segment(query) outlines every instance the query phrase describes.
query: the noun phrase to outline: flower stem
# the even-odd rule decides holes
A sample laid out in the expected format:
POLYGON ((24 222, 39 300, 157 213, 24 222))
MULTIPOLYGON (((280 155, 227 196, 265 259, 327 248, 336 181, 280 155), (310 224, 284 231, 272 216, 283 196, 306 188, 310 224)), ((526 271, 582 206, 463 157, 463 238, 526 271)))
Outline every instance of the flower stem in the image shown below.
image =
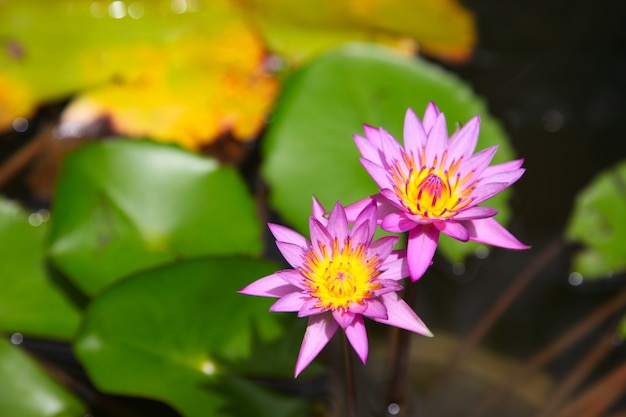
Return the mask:
POLYGON ((346 398, 346 417, 357 417, 357 411, 356 390, 354 376, 354 370, 352 364, 352 358, 350 348, 347 337, 343 337, 342 341, 344 368, 344 378, 346 398))
MULTIPOLYGON (((407 380, 407 374, 411 336, 409 332, 398 328, 394 328, 395 336, 395 348, 394 352, 389 390, 387 396, 387 405, 394 404, 399 407, 399 413, 395 413, 395 415, 401 416, 406 414, 405 399, 407 380)), ((408 280, 405 290, 404 300, 410 307, 414 307, 417 297, 416 282, 408 280)))

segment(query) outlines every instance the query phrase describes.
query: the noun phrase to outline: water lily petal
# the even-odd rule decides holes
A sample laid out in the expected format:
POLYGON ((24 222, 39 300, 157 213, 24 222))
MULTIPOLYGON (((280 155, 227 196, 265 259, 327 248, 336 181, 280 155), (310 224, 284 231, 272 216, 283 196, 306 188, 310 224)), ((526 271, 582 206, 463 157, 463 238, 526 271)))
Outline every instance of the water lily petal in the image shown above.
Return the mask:
POLYGON ((307 287, 304 281, 304 277, 302 275, 298 270, 293 269, 284 270, 278 271, 274 274, 281 278, 288 283, 297 288, 302 289, 306 289, 307 287))
POLYGON ((340 327, 344 329, 350 325, 353 321, 357 315, 348 310, 340 309, 333 309, 332 312, 332 317, 336 320, 340 327))
POLYGON ((342 242, 349 236, 349 230, 348 221, 344 210, 342 205, 337 201, 329 216, 328 226, 327 229, 331 237, 335 238, 342 242))
POLYGON ((456 215, 455 214, 454 220, 458 221, 463 220, 468 220, 484 218, 491 217, 495 216, 499 211, 490 207, 480 206, 476 206, 465 209, 456 215))
POLYGON ((413 310, 397 293, 393 292, 381 296, 380 299, 384 304, 387 311, 387 319, 377 318, 375 321, 404 329, 427 336, 432 336, 431 332, 413 310))
POLYGON ((390 179, 388 171, 384 168, 367 159, 361 158, 360 161, 362 165, 366 170, 375 182, 382 188, 389 188, 394 186, 390 179))
POLYGON ((326 227, 321 224, 318 220, 311 216, 309 220, 309 225, 312 247, 314 250, 318 250, 320 246, 331 246, 333 238, 330 235, 326 227))
POLYGON ((409 276, 408 261, 406 257, 393 261, 389 261, 388 257, 386 261, 381 268, 385 271, 379 276, 379 280, 388 279, 395 280, 395 281, 403 279, 409 276))
POLYGON ((448 151, 448 161, 451 162, 461 158, 468 159, 473 153, 476 147, 478 141, 480 125, 480 120, 479 116, 476 116, 469 120, 456 134, 449 144, 448 151))
POLYGON ((367 303, 367 309, 363 314, 367 317, 374 319, 382 319, 384 320, 388 318, 387 310, 383 302, 377 299, 374 299, 367 303))
POLYGON ((422 148, 424 147, 427 141, 426 133, 421 123, 413 110, 409 108, 405 115, 403 135, 404 139, 404 146, 408 153, 417 156, 422 148))
POLYGON ((290 243, 299 246, 304 249, 308 249, 309 243, 307 239, 299 233, 287 227, 278 224, 268 223, 268 226, 271 232, 277 241, 280 241, 290 243))
POLYGON ((391 213, 385 216, 382 220, 381 225, 382 229, 391 232, 396 233, 400 233, 405 232, 410 230, 416 226, 415 222, 407 217, 406 213, 397 211, 398 212, 391 213))
POLYGON ((275 312, 295 312, 300 310, 304 302, 308 300, 310 296, 301 292, 293 292, 286 295, 277 300, 270 308, 270 311, 275 312))
POLYGON ((294 268, 298 268, 302 265, 304 252, 303 248, 297 245, 290 243, 278 241, 276 243, 277 247, 287 262, 294 268))
POLYGON ((487 219, 482 219, 463 221, 470 234, 470 240, 477 242, 510 249, 522 250, 523 249, 528 249, 530 246, 524 244, 519 241, 493 218, 485 218, 487 219))
POLYGON ((422 120, 422 124, 425 131, 428 136, 440 112, 435 103, 431 102, 427 106, 425 110, 424 116, 422 120))
POLYGON ((327 219, 325 216, 326 212, 324 208, 318 200, 314 197, 313 196, 312 203, 312 216, 316 219, 325 227, 327 226, 327 219))
POLYGON ((439 232, 433 225, 419 225, 409 232, 407 247, 407 254, 409 270, 411 279, 415 281, 422 277, 426 270, 431 265, 433 256, 436 249, 439 237, 439 232))
POLYGON ((361 360, 364 364, 366 363, 368 354, 368 340, 365 326, 362 317, 360 316, 356 316, 352 323, 344 329, 347 338, 361 360))
POLYGON ((338 326, 337 322, 333 319, 330 313, 311 316, 306 330, 296 364, 295 371, 295 378, 311 363, 311 361, 315 358, 336 332, 338 326))
POLYGON ((285 282, 277 273, 258 279, 237 292, 248 295, 270 297, 282 297, 288 294, 299 290, 298 288, 285 282))
POLYGON ((448 134, 445 116, 442 112, 437 117, 433 126, 428 135, 428 140, 426 144, 425 151, 426 163, 430 166, 436 166, 441 161, 448 142, 448 134), (435 159, 438 161, 437 164, 434 163, 435 159))
POLYGON ((385 166, 385 163, 382 152, 370 141, 363 137, 355 133, 353 136, 356 145, 364 159, 367 159, 380 166, 385 166))
POLYGON ((469 240, 469 233, 467 229, 462 225, 464 224, 454 221, 448 221, 446 222, 434 222, 433 224, 439 231, 444 233, 460 241, 465 242, 469 240))
POLYGON ((521 167, 525 159, 519 159, 515 160, 490 166, 485 169, 482 174, 483 178, 488 178, 489 176, 497 174, 502 172, 511 171, 517 169, 521 167))

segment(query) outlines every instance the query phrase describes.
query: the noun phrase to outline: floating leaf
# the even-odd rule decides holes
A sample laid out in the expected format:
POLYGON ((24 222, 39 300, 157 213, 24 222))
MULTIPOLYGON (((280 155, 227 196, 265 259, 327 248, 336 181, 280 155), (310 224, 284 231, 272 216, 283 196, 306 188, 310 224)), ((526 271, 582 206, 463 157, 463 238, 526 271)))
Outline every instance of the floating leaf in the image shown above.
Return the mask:
POLYGON ((416 42, 424 53, 446 60, 457 61, 467 59, 475 43, 475 32, 473 16, 456 0, 370 0, 336 1, 330 0, 316 1, 262 0, 245 0, 244 4, 251 12, 251 18, 256 20, 268 41, 272 49, 299 61, 330 48, 338 46, 349 41, 377 41, 392 45, 401 49, 406 49, 416 42))
POLYGON ((77 92, 81 93, 65 112, 60 132, 65 135, 85 134, 90 125, 105 119, 116 132, 135 137, 149 137, 194 148, 213 142, 220 135, 231 133, 236 139, 249 140, 256 137, 274 100, 278 87, 277 81, 264 72, 265 51, 261 41, 243 18, 239 9, 226 0, 196 1, 175 1, 163 0, 138 3, 67 0, 51 2, 25 1, 0 3, 0 41, 4 42, 4 53, 0 53, 0 129, 8 128, 15 117, 30 117, 39 103, 66 97, 77 92))
MULTIPOLYGON (((462 81, 441 69, 421 60, 402 58, 382 47, 353 44, 323 55, 298 72, 285 87, 263 145, 264 159, 262 171, 271 187, 271 201, 285 219, 301 231, 307 230, 311 196, 315 196, 328 208, 339 200, 346 205, 378 192, 376 185, 359 162, 360 156, 353 140, 353 133, 363 134, 363 124, 383 126, 401 140, 404 115, 409 106, 421 115, 429 101, 434 101, 445 114, 452 132, 458 122, 465 122, 477 114, 481 114, 481 131, 478 149, 499 145, 494 163, 514 159, 506 136, 500 126, 488 113, 483 101, 474 95, 462 81)), ((439 246, 451 260, 461 261, 465 255, 475 250, 478 245, 472 242, 462 243, 442 236, 439 246)), ((510 216, 506 201, 510 194, 506 190, 485 203, 500 210, 497 219, 504 224, 510 216)))
POLYGON ((188 417, 237 415, 284 416, 302 415, 303 404, 298 401, 285 399, 262 389, 229 369, 228 363, 249 357, 252 351, 252 342, 256 334, 263 341, 275 340, 280 334, 277 316, 269 313, 270 300, 244 296, 235 292, 256 279, 274 272, 278 267, 265 261, 239 257, 235 258, 210 258, 180 263, 142 273, 121 282, 102 293, 90 305, 86 313, 85 322, 76 344, 76 353, 96 385, 104 391, 121 394, 145 396, 165 401, 188 417), (241 414, 229 414, 229 410, 241 410, 241 406, 249 412, 241 414))
POLYGON ((577 195, 575 205, 566 232, 567 239, 583 244, 585 248, 574 256, 572 270, 580 273, 583 277, 590 278, 598 277, 626 271, 626 216, 626 160, 616 166, 606 170, 598 175, 591 183, 577 195))
POLYGON ((74 396, 63 387, 55 382, 52 378, 36 365, 29 356, 5 340, 0 338, 0 395, 0 409, 3 416, 18 417, 82 417, 86 411, 85 406, 74 396))
POLYGON ((221 165, 216 161, 171 146, 147 142, 111 140, 86 146, 69 156, 59 178, 49 239, 49 251, 54 262, 85 292, 93 294, 121 277, 137 271, 176 260, 210 254, 256 254, 262 247, 260 226, 255 210, 255 205, 242 180, 233 168, 221 165))
POLYGON ((79 323, 80 315, 76 308, 69 302, 61 291, 51 282, 46 270, 43 247, 43 240, 46 226, 43 222, 47 213, 33 213, 29 222, 27 213, 17 205, 4 199, 0 200, 0 331, 21 333, 33 336, 69 339, 74 333, 79 323))

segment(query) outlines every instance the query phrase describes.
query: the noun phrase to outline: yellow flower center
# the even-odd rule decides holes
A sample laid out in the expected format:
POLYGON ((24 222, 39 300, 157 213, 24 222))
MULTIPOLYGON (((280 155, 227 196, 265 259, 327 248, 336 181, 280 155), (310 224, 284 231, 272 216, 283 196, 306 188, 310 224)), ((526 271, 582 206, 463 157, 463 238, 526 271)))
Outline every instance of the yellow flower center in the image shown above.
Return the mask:
POLYGON ((476 186, 476 181, 468 183, 472 172, 466 173, 463 178, 458 171, 462 158, 455 161, 446 168, 444 164, 447 154, 446 152, 440 162, 437 158, 429 168, 421 156, 420 164, 404 152, 402 162, 398 161, 392 169, 392 173, 395 185, 394 190, 401 200, 403 204, 411 213, 430 219, 448 219, 453 217, 462 209, 471 203, 471 193, 476 186))
POLYGON ((352 243, 349 237, 341 248, 338 241, 334 240, 330 248, 320 244, 317 249, 310 249, 305 256, 305 261, 301 271, 304 276, 309 287, 311 296, 318 298, 319 302, 316 306, 328 309, 348 309, 352 303, 362 304, 363 301, 373 297, 375 291, 383 287, 375 279, 382 273, 378 269, 381 261, 376 257, 367 258, 366 247, 361 244, 352 247, 352 243))

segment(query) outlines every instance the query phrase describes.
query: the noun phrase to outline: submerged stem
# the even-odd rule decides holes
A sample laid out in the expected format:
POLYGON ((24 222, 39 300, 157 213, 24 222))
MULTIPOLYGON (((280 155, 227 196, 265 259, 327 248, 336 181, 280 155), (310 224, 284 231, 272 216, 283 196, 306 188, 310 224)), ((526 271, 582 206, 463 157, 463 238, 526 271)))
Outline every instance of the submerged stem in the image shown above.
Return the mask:
MULTIPOLYGON (((407 381, 407 374, 411 336, 409 332, 399 328, 394 328, 395 336, 395 347, 394 351, 389 389, 387 396, 387 406, 394 404, 397 407, 399 412, 393 415, 401 416, 406 414, 406 400, 405 396, 407 381)), ((409 280, 405 290, 405 302, 412 307, 414 306, 417 298, 416 282, 409 280)))
POLYGON ((344 379, 346 398, 346 417, 357 417, 357 413, 356 390, 354 378, 354 370, 352 364, 352 358, 349 343, 346 337, 342 337, 342 344, 344 367, 344 379))

